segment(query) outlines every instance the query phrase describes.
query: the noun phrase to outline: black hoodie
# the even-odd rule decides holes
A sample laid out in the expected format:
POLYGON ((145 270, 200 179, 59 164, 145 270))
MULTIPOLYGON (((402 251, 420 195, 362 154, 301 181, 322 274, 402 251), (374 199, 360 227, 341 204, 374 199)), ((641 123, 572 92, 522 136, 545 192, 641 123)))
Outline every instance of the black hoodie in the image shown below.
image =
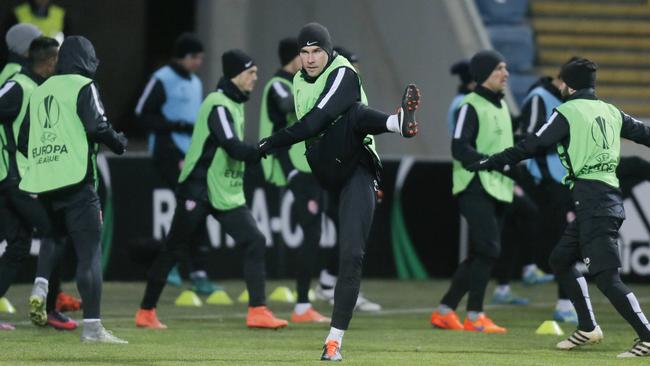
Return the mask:
POLYGON ((59 50, 57 68, 57 74, 78 74, 90 78, 94 78, 99 62, 96 56, 95 50, 91 42, 83 36, 72 36, 66 38, 59 50))
MULTIPOLYGON (((103 144, 116 154, 122 154, 126 151, 127 140, 122 133, 117 133, 112 127, 105 114, 104 108, 95 80, 80 90, 76 107, 77 113, 84 126, 90 146, 89 154, 94 153, 93 143, 103 144)), ((58 75, 76 74, 91 78, 95 75, 99 62, 96 58, 93 44, 85 38, 80 36, 66 37, 61 47, 56 69, 58 75)), ((18 143, 18 148, 23 154, 27 155, 29 131, 29 114, 27 114, 19 134, 18 143)), ((92 181, 93 169, 89 169, 85 181, 92 181)), ((89 168, 93 159, 89 159, 89 168)))

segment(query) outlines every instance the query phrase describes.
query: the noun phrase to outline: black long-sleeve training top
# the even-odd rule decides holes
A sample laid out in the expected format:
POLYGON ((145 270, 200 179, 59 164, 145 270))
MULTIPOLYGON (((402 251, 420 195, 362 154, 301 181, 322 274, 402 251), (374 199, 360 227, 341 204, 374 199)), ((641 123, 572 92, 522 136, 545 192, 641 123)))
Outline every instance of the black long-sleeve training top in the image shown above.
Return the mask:
MULTIPOLYGON (((358 76, 354 71, 347 67, 339 67, 331 72, 328 77, 323 91, 317 100, 314 107, 309 112, 293 125, 287 128, 281 130, 271 136, 268 141, 271 147, 276 148, 286 147, 298 142, 303 141, 316 136, 323 131, 337 118, 346 111, 355 103, 361 100, 360 88, 358 76)), ((305 72, 301 70, 301 77, 305 78, 308 82, 313 82, 316 78, 310 78, 305 72)))
MULTIPOLYGON (((479 128, 478 116, 475 109, 472 105, 464 104, 456 113, 456 125, 453 136, 452 145, 452 155, 454 159, 458 161, 465 167, 488 156, 480 153, 476 149, 476 139, 478 134, 479 128)), ((503 94, 494 92, 482 86, 477 86, 474 92, 484 98, 497 107, 501 109, 501 101, 504 96, 503 94)))
MULTIPOLYGON (((218 147, 223 148, 231 158, 250 163, 256 163, 260 160, 259 152, 256 146, 244 142, 235 134, 233 118, 226 107, 218 105, 212 108, 207 119, 209 134, 199 158, 194 168, 186 180, 178 185, 177 193, 180 197, 198 200, 207 200, 207 172, 218 147)), ((217 88, 223 91, 226 96, 238 103, 245 103, 249 98, 248 94, 243 93, 229 80, 222 78, 219 82, 217 88)))

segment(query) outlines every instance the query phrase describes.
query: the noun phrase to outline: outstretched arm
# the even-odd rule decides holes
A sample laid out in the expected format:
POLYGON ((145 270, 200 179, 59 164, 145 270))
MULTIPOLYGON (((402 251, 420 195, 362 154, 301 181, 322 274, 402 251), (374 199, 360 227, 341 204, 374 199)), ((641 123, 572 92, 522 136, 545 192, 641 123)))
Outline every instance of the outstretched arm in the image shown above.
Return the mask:
POLYGON ((123 154, 126 150, 128 142, 123 133, 117 133, 112 127, 106 116, 97 88, 93 82, 81 89, 77 103, 77 108, 78 114, 84 126, 88 139, 93 142, 105 144, 112 151, 117 154, 123 154))
POLYGON ((640 144, 650 147, 650 127, 647 126, 642 122, 634 118, 623 112, 621 112, 622 116, 622 120, 621 137, 625 138, 640 144))
POLYGON ((316 136, 327 128, 337 117, 343 113, 355 103, 361 100, 359 80, 355 72, 346 67, 341 67, 332 71, 329 76, 325 87, 312 109, 300 120, 291 126, 278 131, 266 139, 265 149, 279 148, 292 145, 298 142, 303 141, 316 136))
POLYGON ((471 165, 467 169, 472 171, 481 170, 503 170, 506 165, 513 165, 522 160, 529 158, 542 151, 560 142, 569 135, 569 126, 567 121, 563 115, 555 111, 548 120, 535 134, 528 137, 518 143, 514 146, 471 165))
POLYGON ((260 158, 257 148, 253 145, 247 144, 240 140, 234 132, 233 118, 226 108, 222 105, 218 105, 213 108, 208 117, 208 126, 211 134, 217 141, 220 146, 234 159, 247 162, 257 162, 260 158))

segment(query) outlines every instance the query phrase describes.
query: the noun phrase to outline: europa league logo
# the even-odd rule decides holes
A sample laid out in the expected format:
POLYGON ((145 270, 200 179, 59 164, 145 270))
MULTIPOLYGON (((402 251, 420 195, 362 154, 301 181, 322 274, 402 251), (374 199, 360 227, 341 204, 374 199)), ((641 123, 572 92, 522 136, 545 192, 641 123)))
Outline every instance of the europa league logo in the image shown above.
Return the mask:
POLYGON ((38 108, 38 117, 39 121, 43 128, 48 129, 54 127, 58 123, 60 115, 60 110, 59 105, 55 98, 51 94, 50 96, 45 97, 41 103, 38 108))

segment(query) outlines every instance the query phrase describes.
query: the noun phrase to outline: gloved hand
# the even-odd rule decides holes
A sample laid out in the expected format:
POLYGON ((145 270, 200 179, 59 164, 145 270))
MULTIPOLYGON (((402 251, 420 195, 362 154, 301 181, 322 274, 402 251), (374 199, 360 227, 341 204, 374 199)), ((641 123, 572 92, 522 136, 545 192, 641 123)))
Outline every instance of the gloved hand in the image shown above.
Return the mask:
POLYGON ((489 171, 494 170, 498 168, 497 165, 491 157, 487 157, 487 158, 482 159, 470 164, 465 169, 471 172, 484 171, 489 171))
POLYGON ((258 142, 257 147, 261 158, 266 158, 272 148, 271 144, 268 138, 263 138, 258 142))
POLYGON ((128 140, 124 134, 123 132, 120 132, 116 135, 119 142, 122 147, 121 152, 116 151, 119 155, 124 154, 122 153, 126 152, 128 145, 128 140))

